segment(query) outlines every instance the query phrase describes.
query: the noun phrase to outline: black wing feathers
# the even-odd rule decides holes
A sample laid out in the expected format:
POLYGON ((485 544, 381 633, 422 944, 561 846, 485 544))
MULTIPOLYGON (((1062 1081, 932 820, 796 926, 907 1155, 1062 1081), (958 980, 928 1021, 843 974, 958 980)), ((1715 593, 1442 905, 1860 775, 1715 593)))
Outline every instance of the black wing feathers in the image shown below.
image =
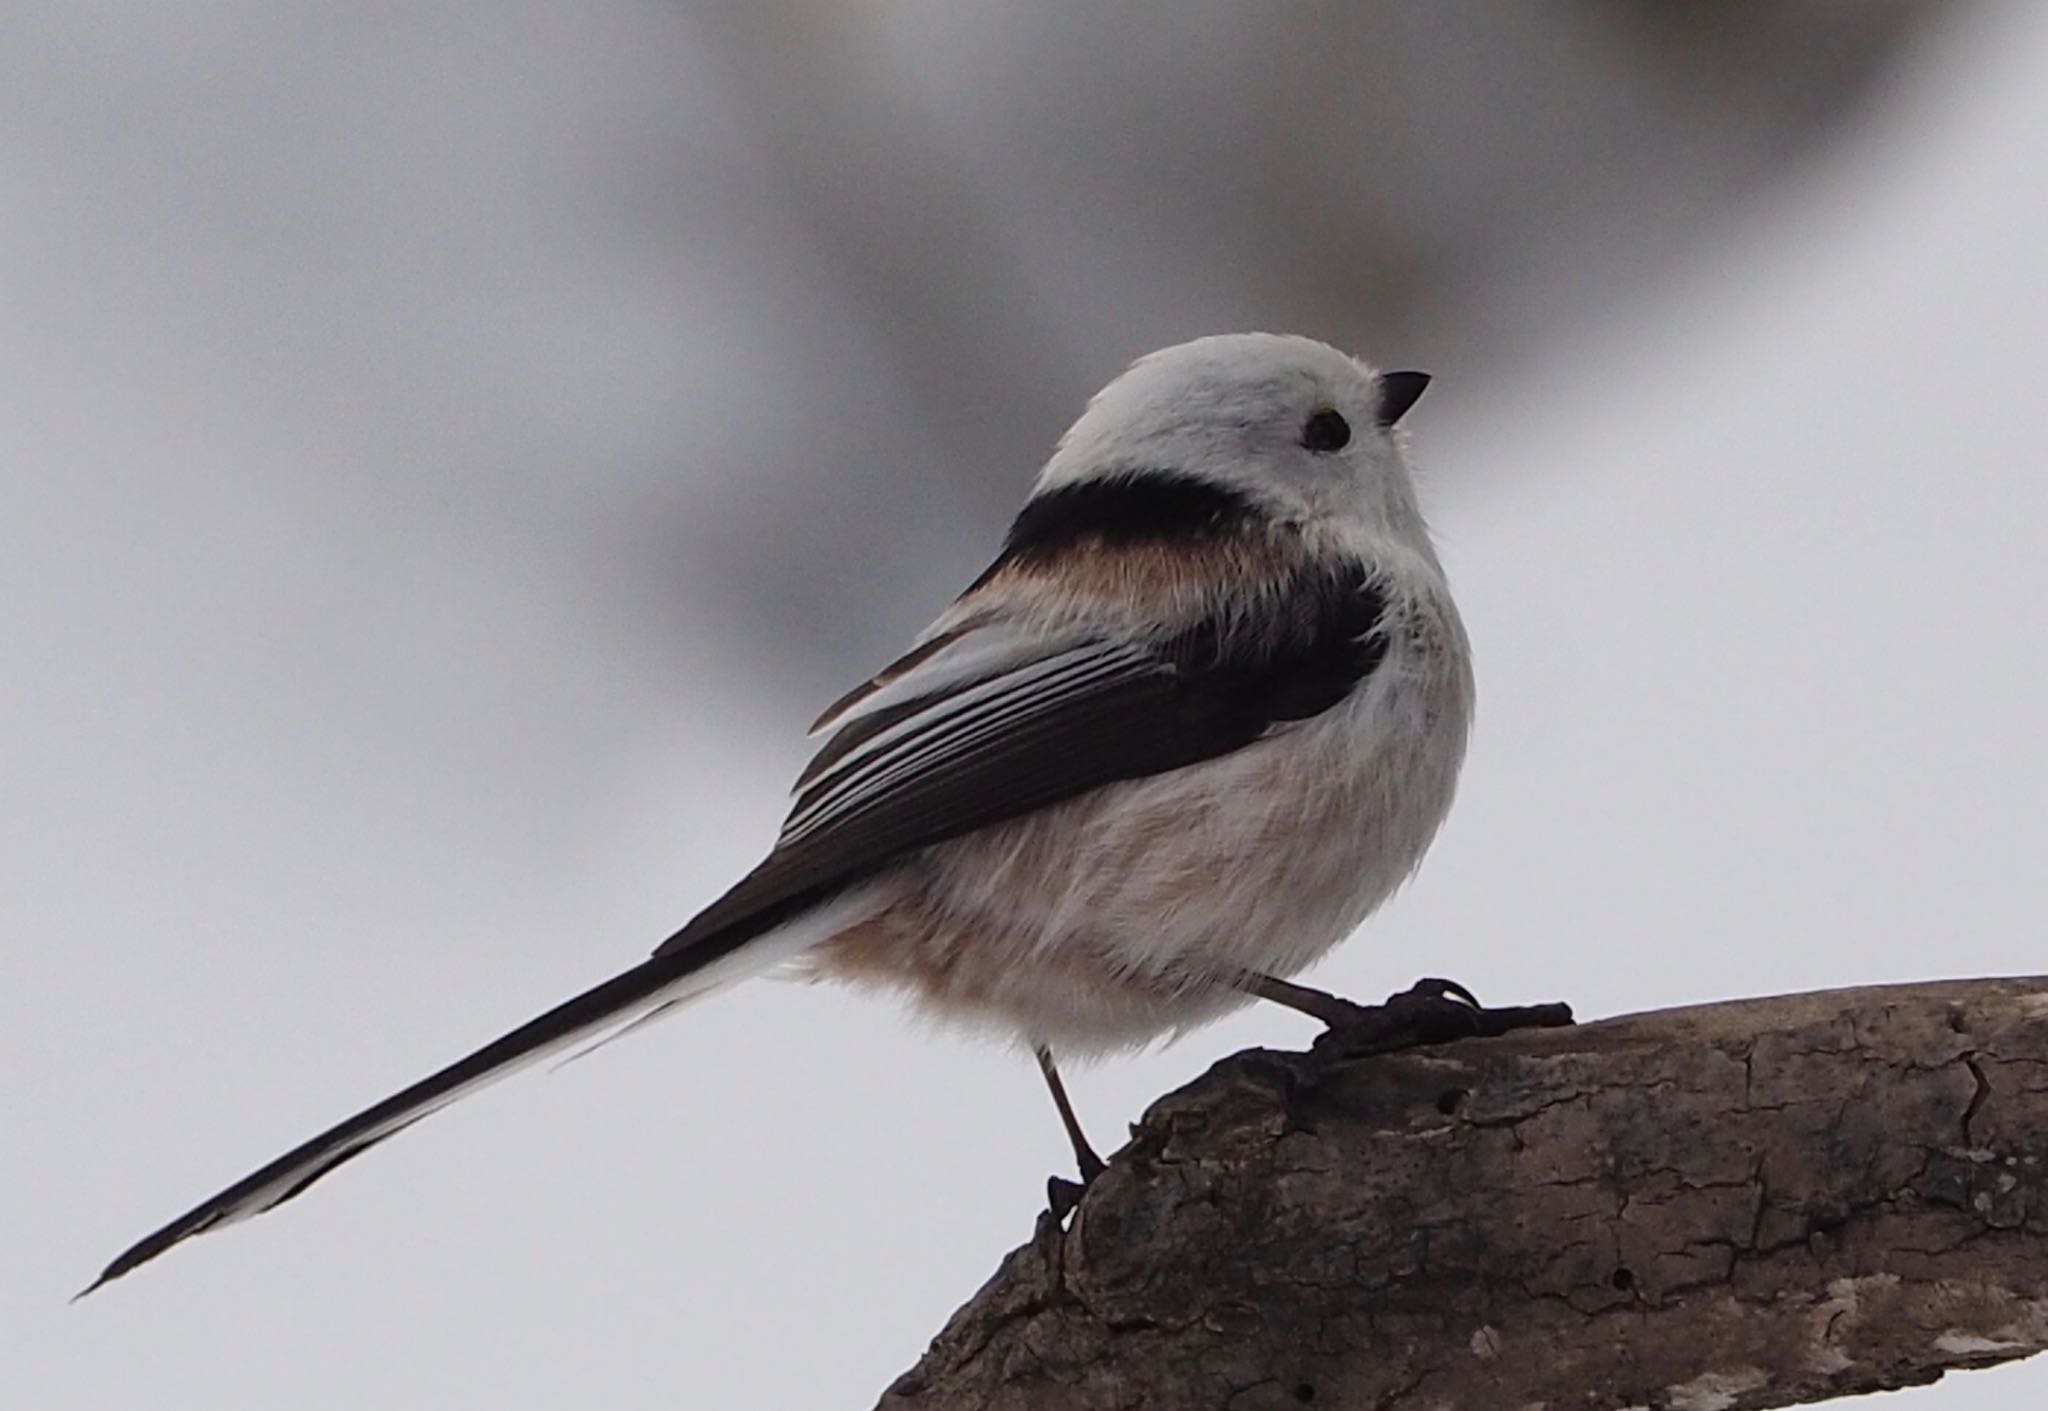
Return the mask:
MULTIPOLYGON (((1303 569, 1275 588, 1255 612, 1214 616, 1158 644, 1131 669, 1106 675, 1086 691, 1012 713, 956 749, 932 754, 811 831, 787 837, 755 871, 656 950, 657 957, 711 947, 721 955, 905 855, 1113 783, 1159 774, 1232 752, 1256 740, 1274 725, 1313 717, 1341 702, 1382 661, 1388 644, 1381 621, 1387 602, 1363 564, 1354 561, 1326 569, 1303 569)), ((844 728, 866 740, 944 702, 927 696, 890 708, 885 727, 857 719, 844 728)), ((844 754, 836 737, 825 750, 844 754)), ((794 822, 811 796, 801 795, 794 822)), ((900 748, 917 748, 914 734, 900 748)))
MULTIPOLYGON (((1227 693, 1267 724, 1311 718, 1338 704, 1382 663, 1388 643, 1383 622, 1388 603, 1362 563, 1353 562, 1326 570, 1303 572, 1264 604, 1258 627, 1240 626, 1238 642, 1216 644, 1213 689, 1227 693)), ((1206 623, 1195 632, 1198 639, 1218 630, 1206 623)))
POLYGON ((806 859, 821 853, 862 872, 900 854, 1016 817, 1107 784, 1163 773, 1238 750, 1277 724, 1312 717, 1337 704, 1379 664, 1387 647, 1378 625, 1386 604, 1360 564, 1335 571, 1305 573, 1288 582, 1253 620, 1212 618, 1156 646, 1141 666, 1104 675, 1088 689, 1040 709, 1015 712, 967 747, 944 753, 860 802, 832 822, 787 845, 806 859))

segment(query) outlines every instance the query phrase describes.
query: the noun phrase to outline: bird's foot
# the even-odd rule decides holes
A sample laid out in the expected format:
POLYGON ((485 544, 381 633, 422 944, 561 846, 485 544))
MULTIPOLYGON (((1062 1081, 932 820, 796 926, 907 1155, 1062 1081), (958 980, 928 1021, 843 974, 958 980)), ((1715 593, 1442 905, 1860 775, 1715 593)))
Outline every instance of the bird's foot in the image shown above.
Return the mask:
POLYGON ((1484 1007, 1466 987, 1446 979, 1426 978, 1377 1006, 1362 1005, 1329 995, 1328 1029, 1314 1043, 1316 1053, 1334 1057, 1360 1057, 1452 1042, 1464 1038, 1497 1036, 1528 1028, 1559 1027, 1574 1023, 1569 1005, 1560 1003, 1496 1008, 1484 1007))

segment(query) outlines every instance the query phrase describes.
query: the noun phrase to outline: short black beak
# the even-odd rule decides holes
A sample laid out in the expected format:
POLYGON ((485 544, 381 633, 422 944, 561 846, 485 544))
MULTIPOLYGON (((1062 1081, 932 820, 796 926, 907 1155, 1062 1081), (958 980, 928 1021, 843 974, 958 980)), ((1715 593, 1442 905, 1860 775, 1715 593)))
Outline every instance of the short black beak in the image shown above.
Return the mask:
POLYGON ((1431 381, 1431 374, 1419 371, 1389 371, 1379 377, 1380 401, 1377 416, 1378 424, 1384 429, 1395 425, 1419 399, 1431 381))

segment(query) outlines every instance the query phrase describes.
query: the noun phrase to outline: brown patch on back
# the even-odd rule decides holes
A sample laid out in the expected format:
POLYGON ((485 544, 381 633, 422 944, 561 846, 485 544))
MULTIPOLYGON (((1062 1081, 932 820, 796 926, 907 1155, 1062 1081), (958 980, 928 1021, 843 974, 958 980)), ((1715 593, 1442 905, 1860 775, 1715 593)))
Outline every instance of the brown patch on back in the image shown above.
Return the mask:
POLYGON ((1282 584, 1307 558, 1300 546, 1269 532, 1189 545, 1111 544, 1099 539, 1083 539, 1055 556, 1019 559, 1000 564, 963 603, 984 599, 1039 606, 1058 613, 1087 611, 1109 621, 1168 623, 1208 614, 1218 606, 1222 589, 1254 590, 1282 584))

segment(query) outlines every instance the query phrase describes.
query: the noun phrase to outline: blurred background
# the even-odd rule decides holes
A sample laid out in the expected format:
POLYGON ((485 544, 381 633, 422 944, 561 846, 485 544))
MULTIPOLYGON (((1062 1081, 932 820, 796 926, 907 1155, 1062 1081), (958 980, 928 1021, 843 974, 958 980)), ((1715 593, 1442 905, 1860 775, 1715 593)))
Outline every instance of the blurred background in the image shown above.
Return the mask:
MULTIPOLYGON (((13 3, 0 19, 0 924, 0 1198, 12 1215, 0 1285, 0 1403, 23 1407, 868 1405, 1029 1227, 1065 1145, 1030 1063, 834 991, 757 982, 554 1077, 526 1076, 435 1119, 280 1213, 192 1247, 73 1308, 63 1304, 122 1245, 312 1131, 640 956, 766 848, 816 707, 895 652, 988 557, 1038 462, 1088 394, 1144 350, 1214 330, 1298 330, 1440 378, 1410 422, 1428 499, 1478 651, 1482 712, 1458 810, 1416 883, 1314 977, 1363 998, 1448 973, 1500 1003, 1569 997, 1583 1015, 1833 984, 2043 970, 2033 901, 2047 792, 2041 377, 2048 364, 2048 7, 1983 3, 1177 3, 1170 9, 956 0, 892 3, 13 3)), ((1106 1146, 1147 1101, 1238 1046, 1306 1043, 1309 1026, 1271 1007, 1077 1079, 1082 1116, 1106 1146)), ((2048 1366, 2020 1365, 1905 1394, 1913 1410, 2039 1406, 2048 1366)))

